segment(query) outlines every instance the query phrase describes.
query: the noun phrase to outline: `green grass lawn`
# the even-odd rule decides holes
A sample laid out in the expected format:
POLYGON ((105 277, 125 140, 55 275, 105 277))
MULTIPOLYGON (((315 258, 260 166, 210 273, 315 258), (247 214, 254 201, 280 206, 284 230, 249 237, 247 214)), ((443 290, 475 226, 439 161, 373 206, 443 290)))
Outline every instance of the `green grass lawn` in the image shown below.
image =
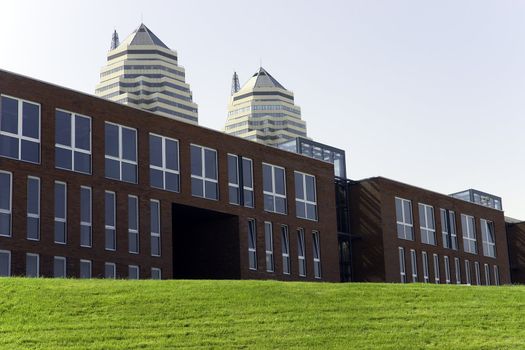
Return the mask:
POLYGON ((94 349, 253 348, 286 349, 332 348, 347 349, 416 349, 420 348, 441 349, 525 349, 525 287, 476 287, 435 285, 292 283, 261 281, 151 281, 71 280, 0 278, 0 349, 59 349, 63 348, 94 349))

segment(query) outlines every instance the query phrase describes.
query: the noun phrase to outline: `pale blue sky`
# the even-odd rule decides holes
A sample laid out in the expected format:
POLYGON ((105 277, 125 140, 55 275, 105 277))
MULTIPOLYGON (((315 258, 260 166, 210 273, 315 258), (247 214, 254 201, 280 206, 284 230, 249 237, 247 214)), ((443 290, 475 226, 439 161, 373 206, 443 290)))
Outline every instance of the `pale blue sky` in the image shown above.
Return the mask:
POLYGON ((349 174, 354 180, 379 175, 443 193, 450 193, 473 187, 502 197, 506 215, 525 219, 525 187, 521 182, 525 167, 525 1, 450 1, 393 0, 375 1, 192 1, 21 1, 3 1, 0 16, 1 47, 0 52, 0 68, 12 71, 92 94, 115 27, 122 40, 140 24, 142 14, 146 25, 171 48, 178 51, 180 64, 186 68, 186 76, 199 106, 200 125, 221 130, 225 120, 232 72, 236 68, 242 84, 255 72, 261 59, 265 68, 286 87, 294 92, 308 126, 308 134, 314 139, 346 150, 349 174))

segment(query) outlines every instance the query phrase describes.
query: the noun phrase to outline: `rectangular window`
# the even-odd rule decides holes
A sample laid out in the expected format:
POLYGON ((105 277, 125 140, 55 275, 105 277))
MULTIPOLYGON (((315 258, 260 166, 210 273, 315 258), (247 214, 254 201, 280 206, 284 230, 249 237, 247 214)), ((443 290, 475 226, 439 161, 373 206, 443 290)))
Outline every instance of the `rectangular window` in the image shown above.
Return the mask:
POLYGON ((179 145, 178 140, 150 133, 149 138, 150 179, 150 183, 152 187, 163 189, 169 191, 176 192, 180 192, 179 145))
POLYGON ((471 280, 471 273, 470 264, 469 260, 465 260, 465 273, 466 283, 467 285, 471 285, 472 281, 471 280))
POLYGON ((256 243, 257 243, 256 238, 256 224, 255 220, 249 218, 248 223, 248 249, 249 265, 249 269, 253 270, 257 270, 257 264, 256 243))
POLYGON ((490 276, 490 269, 488 264, 484 264, 485 278, 486 285, 491 285, 490 276))
POLYGON ((151 250, 150 252, 152 256, 161 256, 161 234, 160 211, 160 201, 151 199, 150 202, 150 219, 151 241, 151 250))
POLYGON ((41 132, 40 127, 41 118, 40 105, 36 103, 1 95, 0 100, 0 156, 38 164, 40 163, 40 136, 41 132))
POLYGON ((312 235, 313 241, 313 253, 314 273, 314 277, 318 279, 322 278, 321 277, 321 268, 320 247, 320 241, 319 232, 315 231, 314 230, 312 235))
POLYGON ((128 195, 128 250, 130 253, 139 254, 139 205, 138 196, 128 195))
POLYGON ((40 240, 40 179, 36 177, 29 176, 27 184, 27 227, 26 236, 28 240, 40 240))
POLYGON ((440 209, 442 229, 443 243, 444 248, 452 249, 456 250, 458 249, 456 227, 455 216, 455 212, 445 209, 440 209))
POLYGON ((428 258, 427 254, 424 250, 422 253, 422 260, 423 272, 424 282, 427 283, 429 282, 429 273, 428 258))
POLYGON ((26 276, 29 277, 38 277, 40 276, 39 271, 39 256, 40 255, 36 254, 27 253, 26 256, 26 276))
POLYGON ((500 285, 499 270, 497 265, 495 265, 493 266, 494 272, 494 283, 497 287, 498 286, 500 285))
POLYGON ((156 280, 161 280, 162 278, 161 269, 159 268, 153 268, 155 267, 151 268, 151 279, 156 280))
POLYGON ((55 112, 55 167, 61 169, 69 170, 87 174, 91 174, 91 118, 73 113, 57 109, 55 112))
POLYGON ((128 268, 128 279, 137 280, 139 279, 139 266, 135 265, 129 265, 128 268))
POLYGON ((283 214, 287 214, 286 184, 285 181, 286 177, 284 168, 268 164, 263 163, 263 182, 264 204, 264 209, 269 212, 273 212, 283 214))
POLYGON ((135 129, 107 122, 105 124, 105 177, 131 183, 137 183, 137 130, 135 129))
POLYGON ((301 228, 297 230, 297 232, 298 252, 299 276, 305 277, 306 275, 306 267, 305 246, 305 241, 304 230, 301 228))
POLYGON ((410 252, 411 260, 412 278, 412 282, 417 282, 418 280, 417 262, 417 258, 416 253, 414 249, 411 249, 410 252))
POLYGON ((115 279, 116 277, 116 267, 115 263, 110 263, 106 262, 105 265, 105 267, 104 278, 109 279, 115 279))
POLYGON ((55 256, 54 259, 54 277, 57 278, 66 278, 66 259, 65 257, 55 256))
POLYGON ((464 250, 466 252, 474 254, 477 254, 477 248, 475 230, 475 224, 474 217, 469 215, 461 214, 462 229, 464 250))
POLYGON ((12 233, 12 175, 10 172, 0 171, 0 236, 11 237, 12 233))
POLYGON ((454 258, 455 268, 456 285, 457 284, 461 284, 461 267, 459 258, 454 258))
POLYGON ((494 225, 492 221, 484 220, 486 219, 480 219, 481 224, 482 240, 483 248, 483 252, 484 256, 495 258, 496 256, 494 225))
POLYGON ((116 197, 115 192, 105 191, 105 250, 116 250, 116 197))
POLYGON ((252 159, 242 157, 228 153, 228 175, 229 197, 229 203, 237 205, 243 205, 246 207, 254 208, 253 182, 253 178, 252 159))
POLYGON ((448 256, 444 256, 445 275, 446 283, 449 284, 450 284, 451 280, 450 269, 450 265, 449 258, 448 256))
POLYGON ((291 267, 290 266, 290 252, 289 237, 288 226, 282 224, 281 229, 281 244, 282 252, 283 270, 283 274, 285 274, 289 275, 291 267))
POLYGON ((66 183, 55 181, 54 190, 55 194, 54 235, 54 242, 60 244, 66 244, 67 240, 67 187, 66 183))
POLYGON ((192 195, 195 196, 214 200, 218 200, 218 183, 217 160, 217 150, 191 144, 191 181, 192 195))
POLYGON ((395 200, 396 210, 396 214, 397 230, 398 238, 409 240, 414 240, 412 209, 411 202, 412 201, 396 197, 395 200))
POLYGON ((80 259, 80 278, 83 279, 90 279, 92 276, 92 262, 89 260, 80 259))
POLYGON ((399 261, 400 279, 401 283, 407 283, 406 274, 405 255, 404 248, 400 247, 398 248, 399 252, 399 261))
POLYGON ((270 222, 266 222, 264 223, 265 231, 265 239, 266 261, 266 271, 269 272, 273 272, 274 270, 274 265, 273 244, 273 232, 272 223, 270 222))
POLYGON ((296 171, 294 172, 295 178, 296 208, 296 215, 297 217, 315 221, 317 220, 317 210, 316 187, 316 180, 315 176, 310 175, 296 171))
POLYGON ((475 271, 476 283, 477 285, 481 285, 481 281, 480 270, 479 262, 474 262, 475 271))
POLYGON ((11 275, 11 252, 6 250, 0 250, 0 277, 7 277, 11 275))
POLYGON ((80 191, 80 245, 83 247, 92 247, 92 192, 91 187, 81 186, 80 191))
POLYGON ((439 258, 437 254, 433 254, 434 275, 435 279, 435 283, 438 284, 440 283, 440 271, 439 262, 439 258))
POLYGON ((434 208, 428 205, 419 203, 418 208, 419 206, 419 217, 420 223, 421 239, 422 243, 434 245, 436 244, 435 225, 434 212, 434 208))

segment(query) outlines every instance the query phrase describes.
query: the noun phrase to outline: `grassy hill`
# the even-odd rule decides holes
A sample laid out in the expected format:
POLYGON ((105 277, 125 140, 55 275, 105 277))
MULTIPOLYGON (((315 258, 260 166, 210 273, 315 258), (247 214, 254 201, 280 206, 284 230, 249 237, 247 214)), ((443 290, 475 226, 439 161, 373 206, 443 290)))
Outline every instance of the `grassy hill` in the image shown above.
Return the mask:
POLYGON ((477 287, 411 284, 406 285, 364 284, 288 283, 262 281, 144 281, 70 280, 0 278, 0 349, 58 349, 62 348, 95 349, 254 348, 288 349, 327 348, 352 349, 409 349, 414 348, 445 349, 484 349, 525 348, 525 287, 477 287))

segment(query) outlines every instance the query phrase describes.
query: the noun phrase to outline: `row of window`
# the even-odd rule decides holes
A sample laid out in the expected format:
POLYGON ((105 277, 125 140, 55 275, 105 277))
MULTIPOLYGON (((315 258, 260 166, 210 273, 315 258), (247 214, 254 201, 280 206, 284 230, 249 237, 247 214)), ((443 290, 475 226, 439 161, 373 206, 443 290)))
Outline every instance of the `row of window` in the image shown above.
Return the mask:
MULTIPOLYGON (((265 252, 265 268, 267 272, 275 272, 274 243, 274 230, 272 222, 264 221, 265 252)), ((251 218, 248 222, 248 261, 250 270, 258 270, 257 247, 257 238, 256 221, 251 218)), ((291 264, 290 243, 288 226, 284 225, 280 225, 281 252, 282 260, 282 273, 288 276, 291 272, 291 264)), ((305 237, 305 232, 303 228, 298 228, 296 233, 297 243, 297 252, 298 272, 300 277, 306 277, 307 271, 305 237)), ((318 231, 312 231, 313 266, 315 279, 321 279, 320 239, 318 231)))
MULTIPOLYGON (((443 256, 444 275, 446 284, 452 283, 452 276, 456 284, 474 284, 472 277, 472 266, 471 261, 464 259, 463 278, 461 263, 459 258, 455 257, 453 265, 454 270, 452 275, 451 262, 449 256, 443 256)), ((431 280, 430 271, 433 270, 433 281, 438 284, 441 282, 440 260, 438 254, 433 254, 431 259, 426 251, 421 251, 421 258, 423 277, 422 281, 428 284, 431 280), (432 270, 430 266, 431 262, 433 266, 432 270)), ((500 285, 499 269, 497 265, 493 265, 491 270, 490 265, 485 263, 483 266, 484 277, 483 282, 486 285, 500 285)), ((405 259, 405 248, 399 246, 399 261, 400 281, 405 284, 409 279, 405 259)), ((411 282, 417 282, 421 280, 418 274, 418 260, 416 250, 410 249, 411 282)), ((482 277, 480 267, 480 263, 476 261, 473 263, 474 269, 475 285, 482 285, 482 277)))
MULTIPOLYGON (((0 104, 0 156, 40 164, 40 104, 1 95, 0 104)), ((88 175, 92 173, 92 126, 90 117, 57 109, 55 115, 55 166, 59 169, 74 171, 88 175)), ((136 129, 113 123, 105 122, 105 177, 112 179, 132 183, 138 183, 138 146, 136 129)), ((150 186, 173 192, 180 192, 179 142, 175 139, 150 133, 149 138, 150 186)), ((192 143, 190 147, 191 161, 191 192, 193 196, 214 200, 219 200, 217 150, 192 143)), ((237 155, 228 154, 228 165, 229 203, 253 208, 255 201, 254 195, 253 164, 251 159, 237 155)), ((285 169, 279 166, 263 163, 263 182, 264 210, 287 215, 287 198, 285 169)), ((296 217, 317 221, 317 205, 315 176, 294 171, 296 195, 296 217)))
MULTIPOLYGON (((40 277, 40 254, 26 253, 25 266, 25 273, 26 277, 40 277)), ((67 258, 60 256, 54 256, 53 261, 53 277, 58 278, 65 278, 70 276, 67 271, 67 258)), ((11 252, 7 250, 0 250, 0 277, 4 277, 11 276, 11 252)), ((80 259, 79 264, 79 278, 92 278, 92 260, 80 259)), ((106 262, 104 266, 104 278, 116 278, 117 274, 116 263, 106 262)), ((128 270, 127 275, 129 279, 140 279, 140 267, 137 265, 128 265, 128 270)), ((161 279, 162 272, 160 268, 151 267, 151 279, 161 279)))
MULTIPOLYGON (((397 232, 398 238, 409 240, 414 240, 414 232, 412 210, 412 204, 410 200, 397 197, 395 198, 396 212, 397 232)), ((434 207, 418 202, 421 242, 425 244, 436 245, 436 226, 434 212, 434 207)), ((455 212, 447 209, 440 209, 441 226, 442 232, 443 247, 449 249, 458 250, 458 245, 455 212)), ((464 251, 473 254, 478 254, 476 232, 476 225, 474 217, 466 214, 461 214, 461 225, 464 251)), ((480 219, 480 223, 482 239, 483 256, 496 258, 496 248, 494 226, 494 222, 484 219, 480 219)))
MULTIPOLYGON (((27 222, 26 239, 40 241, 40 222, 41 190, 40 177, 28 176, 27 181, 27 222)), ((65 182, 54 181, 54 242, 58 244, 67 244, 68 238, 67 228, 68 224, 68 205, 67 196, 68 186, 65 182)), ((0 171, 0 236, 12 237, 12 173, 0 171)), ((80 213, 80 246, 85 247, 92 247, 92 228, 93 224, 92 205, 92 188, 87 186, 81 186, 79 195, 80 213)), ((104 204, 105 250, 117 250, 117 243, 116 192, 105 191, 104 204)), ((127 195, 128 228, 128 253, 139 254, 139 198, 134 195, 127 195)), ((161 256, 160 204, 159 200, 151 199, 149 203, 150 207, 150 235, 151 239, 150 252, 152 256, 161 256)))

